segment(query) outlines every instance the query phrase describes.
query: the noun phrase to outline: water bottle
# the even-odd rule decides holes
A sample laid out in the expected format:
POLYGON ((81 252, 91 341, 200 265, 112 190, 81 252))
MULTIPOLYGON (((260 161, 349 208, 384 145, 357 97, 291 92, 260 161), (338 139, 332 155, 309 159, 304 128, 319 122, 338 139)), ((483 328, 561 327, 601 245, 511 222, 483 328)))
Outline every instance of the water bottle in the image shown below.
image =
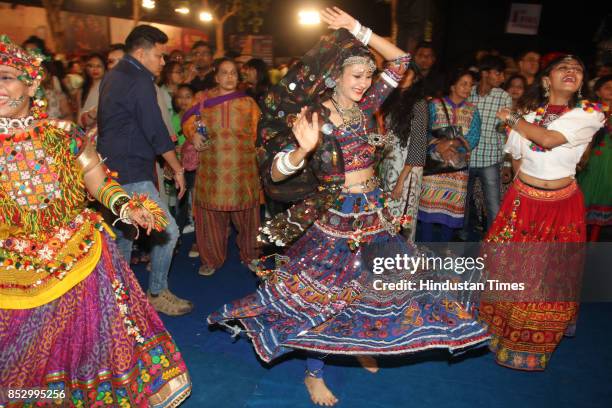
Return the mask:
POLYGON ((200 114, 196 114, 196 132, 202 136, 204 143, 204 147, 208 147, 210 145, 211 141, 210 137, 207 130, 205 123, 202 120, 200 114))

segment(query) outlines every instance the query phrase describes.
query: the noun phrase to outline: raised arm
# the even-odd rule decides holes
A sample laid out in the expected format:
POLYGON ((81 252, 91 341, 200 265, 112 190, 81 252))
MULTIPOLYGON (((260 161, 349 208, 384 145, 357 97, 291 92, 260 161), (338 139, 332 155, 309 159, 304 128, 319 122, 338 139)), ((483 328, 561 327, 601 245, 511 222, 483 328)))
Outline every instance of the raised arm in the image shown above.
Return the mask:
POLYGON ((371 47, 382 55, 386 61, 393 60, 408 53, 402 50, 392 43, 384 38, 379 36, 366 27, 364 27, 354 18, 344 11, 337 7, 323 9, 320 13, 321 17, 325 23, 327 23, 330 29, 334 29, 344 28, 350 31, 358 39, 371 47))
POLYGON ((343 28, 351 32, 354 37, 365 45, 371 47, 383 56, 387 62, 384 70, 372 84, 359 104, 361 109, 368 116, 373 116, 393 90, 398 85, 408 68, 410 57, 407 53, 399 48, 389 41, 373 33, 371 29, 363 26, 354 18, 337 7, 325 9, 321 11, 321 18, 333 29, 339 29, 343 28))

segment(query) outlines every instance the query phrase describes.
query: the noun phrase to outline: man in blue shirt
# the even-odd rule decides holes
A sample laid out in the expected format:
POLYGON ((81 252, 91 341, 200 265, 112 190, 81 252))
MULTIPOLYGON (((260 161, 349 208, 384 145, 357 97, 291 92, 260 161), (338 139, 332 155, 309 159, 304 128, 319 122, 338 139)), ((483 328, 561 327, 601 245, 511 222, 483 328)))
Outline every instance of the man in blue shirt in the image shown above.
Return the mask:
MULTIPOLYGON (((142 25, 133 29, 126 39, 126 55, 104 78, 101 84, 98 112, 98 132, 97 148, 111 170, 118 172, 118 181, 128 193, 146 194, 164 210, 169 220, 166 231, 152 234, 151 269, 148 294, 149 301, 157 311, 173 316, 189 313, 193 308, 193 303, 177 297, 168 290, 167 277, 179 232, 175 221, 170 214, 166 203, 161 200, 154 183, 154 167, 157 156, 162 156, 173 170, 180 199, 185 191, 184 170, 176 157, 174 144, 163 121, 157 101, 154 79, 160 72, 164 64, 163 53, 167 37, 163 32, 152 26, 142 25)), ((118 248, 129 263, 133 240, 130 229, 116 228, 118 248)))

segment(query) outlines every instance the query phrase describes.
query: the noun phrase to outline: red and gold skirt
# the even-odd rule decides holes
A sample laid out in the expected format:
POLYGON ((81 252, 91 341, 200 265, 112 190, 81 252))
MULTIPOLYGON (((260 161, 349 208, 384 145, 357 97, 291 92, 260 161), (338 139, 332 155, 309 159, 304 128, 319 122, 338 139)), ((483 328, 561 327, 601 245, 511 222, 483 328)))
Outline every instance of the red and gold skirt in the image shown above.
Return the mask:
POLYGON ((497 363, 511 368, 531 371, 544 370, 552 354, 564 335, 573 335, 579 306, 578 300, 584 259, 580 250, 586 238, 583 195, 575 182, 559 190, 543 190, 528 185, 517 179, 512 185, 505 196, 500 210, 485 240, 484 252, 487 258, 488 279, 509 282, 524 283, 524 290, 509 297, 490 291, 483 293, 479 314, 480 320, 486 324, 492 337, 490 348, 496 355, 497 363))

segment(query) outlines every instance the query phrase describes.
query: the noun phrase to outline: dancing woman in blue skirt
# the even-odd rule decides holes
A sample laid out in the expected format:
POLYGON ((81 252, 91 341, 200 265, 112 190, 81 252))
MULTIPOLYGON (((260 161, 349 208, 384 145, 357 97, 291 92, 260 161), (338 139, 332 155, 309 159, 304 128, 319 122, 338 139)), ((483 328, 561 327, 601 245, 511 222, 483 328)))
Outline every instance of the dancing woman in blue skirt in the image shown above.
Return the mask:
MULTIPOLYGON (((376 132, 373 115, 401 79, 411 59, 407 54, 338 8, 321 11, 321 18, 335 31, 305 55, 265 97, 259 132, 259 163, 266 192, 275 199, 299 203, 268 221, 262 229, 262 240, 281 246, 294 242, 273 269, 258 271, 264 279, 259 289, 249 296, 226 305, 208 317, 209 324, 220 324, 248 334, 261 360, 269 362, 294 349, 308 350, 306 385, 314 404, 330 406, 339 401, 324 383, 322 355, 339 354, 357 356, 363 366, 371 371, 377 370, 375 355, 407 354, 429 349, 462 350, 487 341, 487 334, 461 304, 445 295, 424 291, 397 291, 381 290, 380 277, 402 280, 402 272, 388 271, 387 275, 374 275, 367 261, 380 250, 417 256, 417 249, 397 234, 401 220, 393 218, 386 208, 386 198, 378 186, 375 169, 385 142, 384 137, 376 132), (385 69, 373 80, 376 68, 368 44, 388 61, 385 69)), ((407 280, 430 272, 420 271, 414 275, 404 271, 407 280)))

